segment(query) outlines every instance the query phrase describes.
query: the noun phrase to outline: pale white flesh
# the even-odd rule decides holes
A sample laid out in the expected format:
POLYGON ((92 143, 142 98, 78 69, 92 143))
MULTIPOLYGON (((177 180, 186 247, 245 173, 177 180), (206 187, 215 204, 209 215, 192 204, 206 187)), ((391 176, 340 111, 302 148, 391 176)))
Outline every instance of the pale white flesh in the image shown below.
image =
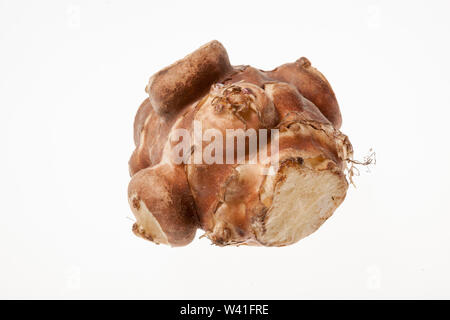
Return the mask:
POLYGON ((132 210, 136 219, 135 225, 137 226, 134 232, 139 236, 148 240, 150 240, 158 244, 169 244, 167 237, 157 220, 153 215, 148 209, 145 204, 142 200, 138 200, 136 196, 131 196, 130 201, 132 210), (138 205, 132 203, 136 201, 138 201, 138 205))
POLYGON ((272 204, 264 220, 264 231, 257 236, 260 242, 270 246, 280 246, 294 243, 309 235, 319 228, 333 213, 340 203, 344 200, 347 188, 347 183, 343 177, 328 170, 324 170, 318 171, 306 168, 301 168, 294 166, 283 169, 283 179, 279 181, 275 187, 272 204))

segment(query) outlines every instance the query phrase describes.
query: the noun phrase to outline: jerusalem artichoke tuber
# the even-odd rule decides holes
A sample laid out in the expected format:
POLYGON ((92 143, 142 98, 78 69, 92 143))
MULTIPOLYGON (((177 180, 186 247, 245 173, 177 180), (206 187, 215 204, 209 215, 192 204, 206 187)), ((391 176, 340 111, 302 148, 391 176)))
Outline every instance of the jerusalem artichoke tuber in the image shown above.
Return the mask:
POLYGON ((305 57, 267 72, 247 66, 231 66, 226 51, 218 41, 212 41, 181 60, 155 74, 145 89, 150 96, 142 103, 135 118, 134 131, 135 149, 129 163, 131 179, 128 191, 129 204, 137 220, 132 229, 136 235, 155 242, 176 246, 186 245, 191 242, 198 228, 203 229, 207 237, 216 245, 248 245, 281 246, 292 244, 315 231, 329 218, 345 198, 348 187, 346 176, 347 162, 352 156, 352 147, 347 137, 339 131, 342 121, 338 104, 330 84, 305 57), (245 133, 243 145, 228 135, 233 129, 245 133), (223 135, 227 137, 224 142, 218 140, 223 135), (180 149, 181 139, 186 144, 180 149))

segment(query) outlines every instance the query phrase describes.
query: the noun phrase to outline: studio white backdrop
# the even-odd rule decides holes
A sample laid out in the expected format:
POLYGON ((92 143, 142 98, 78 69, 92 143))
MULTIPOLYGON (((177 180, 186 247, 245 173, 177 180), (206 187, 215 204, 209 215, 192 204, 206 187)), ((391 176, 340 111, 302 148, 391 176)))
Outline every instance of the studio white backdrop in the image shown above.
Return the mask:
POLYGON ((450 1, 283 1, 127 1, 109 0, 87 1, 22 1, 0 0, 0 298, 89 298, 205 299, 224 298, 272 299, 353 298, 450 298, 450 150, 449 145, 450 75, 450 1), (135 112, 145 96, 144 87, 152 74, 212 39, 220 40, 227 47, 232 64, 250 64, 264 70, 306 56, 324 73, 333 86, 343 113, 343 132, 349 136, 355 149, 355 158, 362 159, 373 147, 378 163, 355 179, 357 188, 350 187, 347 198, 330 219, 316 233, 292 246, 280 248, 239 247, 221 248, 210 245, 207 239, 197 239, 187 247, 173 249, 153 244, 133 236, 126 192, 129 179, 127 163, 133 149, 132 126, 135 112))

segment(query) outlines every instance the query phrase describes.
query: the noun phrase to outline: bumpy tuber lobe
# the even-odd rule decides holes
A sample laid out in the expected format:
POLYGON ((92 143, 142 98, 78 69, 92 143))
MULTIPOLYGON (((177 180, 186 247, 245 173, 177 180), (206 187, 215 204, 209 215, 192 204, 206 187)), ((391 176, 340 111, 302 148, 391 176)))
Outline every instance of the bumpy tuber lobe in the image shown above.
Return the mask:
POLYGON ((338 130, 342 122, 339 107, 332 89, 325 77, 305 58, 281 66, 271 71, 263 71, 247 66, 231 66, 226 50, 218 41, 213 41, 152 76, 146 88, 149 97, 142 103, 135 117, 134 130, 135 150, 129 162, 129 169, 132 177, 128 190, 129 204, 136 218, 132 231, 144 239, 173 246, 182 246, 191 242, 198 228, 204 229, 206 235, 215 245, 242 245, 284 246, 294 243, 318 229, 325 220, 329 218, 344 199, 348 188, 345 171, 352 156, 352 147, 347 137, 338 130), (221 161, 212 163, 194 162, 195 148, 208 146, 204 141, 194 146, 181 163, 173 161, 173 152, 176 144, 172 139, 177 130, 184 129, 192 139, 195 133, 194 122, 201 123, 203 132, 211 128, 225 136, 228 129, 256 130, 260 141, 260 129, 277 129, 279 133, 278 146, 278 164, 273 167, 271 148, 275 142, 269 139, 267 147, 253 151, 245 144, 245 162, 226 162, 225 155, 229 146, 223 146, 221 161), (265 158, 260 156, 263 152, 270 155, 265 158))

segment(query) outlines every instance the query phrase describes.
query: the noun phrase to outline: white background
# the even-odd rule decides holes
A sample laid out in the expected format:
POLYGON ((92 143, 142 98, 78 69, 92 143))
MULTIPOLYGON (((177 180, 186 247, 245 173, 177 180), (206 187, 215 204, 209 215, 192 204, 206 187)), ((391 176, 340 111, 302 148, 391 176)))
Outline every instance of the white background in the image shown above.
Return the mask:
POLYGON ((450 298, 450 154, 449 145, 450 89, 450 2, 446 1, 266 1, 207 1, 197 4, 191 1, 2 1, 0 12, 0 298, 271 298, 450 298), (359 160, 373 148, 377 155, 377 164, 368 173, 364 168, 339 209, 316 233, 294 245, 282 248, 239 247, 221 248, 210 245, 207 239, 196 239, 189 246, 175 249, 150 243, 136 237, 131 233, 132 215, 127 202, 128 159, 133 150, 132 127, 135 112, 145 96, 144 87, 152 74, 212 39, 220 40, 227 47, 232 64, 248 64, 265 69, 306 56, 325 74, 335 90, 343 115, 342 131, 350 137, 359 160))

